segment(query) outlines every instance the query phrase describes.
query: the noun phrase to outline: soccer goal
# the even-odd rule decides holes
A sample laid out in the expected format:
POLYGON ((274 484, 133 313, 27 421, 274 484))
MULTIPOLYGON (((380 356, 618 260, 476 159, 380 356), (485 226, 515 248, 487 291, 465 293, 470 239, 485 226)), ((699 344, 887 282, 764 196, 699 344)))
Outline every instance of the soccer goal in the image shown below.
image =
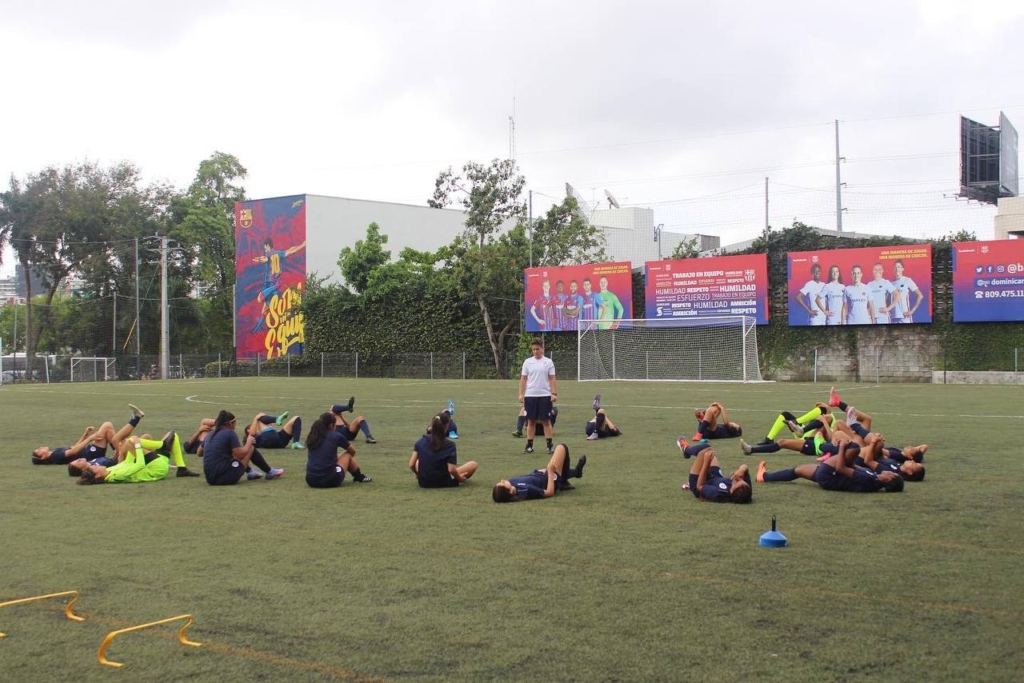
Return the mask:
POLYGON ((763 382, 759 368, 755 318, 746 316, 720 316, 686 320, 636 319, 616 321, 617 325, 613 330, 608 321, 578 321, 578 377, 580 381, 614 380, 669 381, 716 381, 763 382))
POLYGON ((111 357, 72 357, 70 364, 70 381, 107 381, 117 379, 116 366, 116 359, 111 357))

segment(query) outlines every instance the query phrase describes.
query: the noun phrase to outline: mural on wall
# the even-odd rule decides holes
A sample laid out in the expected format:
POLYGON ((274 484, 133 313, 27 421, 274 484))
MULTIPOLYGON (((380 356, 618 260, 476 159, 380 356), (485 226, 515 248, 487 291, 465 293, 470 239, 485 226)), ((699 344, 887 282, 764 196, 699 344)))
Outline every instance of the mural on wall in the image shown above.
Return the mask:
POLYGON ((302 354, 304 338, 304 319, 298 311, 306 281, 306 204, 304 195, 235 203, 236 274, 235 297, 235 328, 237 355, 238 359, 271 359, 290 354, 302 354))

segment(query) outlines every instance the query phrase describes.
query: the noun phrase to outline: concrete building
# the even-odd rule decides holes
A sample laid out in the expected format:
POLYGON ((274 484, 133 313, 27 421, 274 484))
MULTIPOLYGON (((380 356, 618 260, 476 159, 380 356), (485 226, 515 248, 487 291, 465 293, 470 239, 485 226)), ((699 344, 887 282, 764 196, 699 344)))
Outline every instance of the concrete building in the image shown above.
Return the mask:
POLYGON ((994 239, 998 240, 1016 238, 1024 238, 1024 197, 1007 197, 998 199, 997 212, 994 221, 994 239))

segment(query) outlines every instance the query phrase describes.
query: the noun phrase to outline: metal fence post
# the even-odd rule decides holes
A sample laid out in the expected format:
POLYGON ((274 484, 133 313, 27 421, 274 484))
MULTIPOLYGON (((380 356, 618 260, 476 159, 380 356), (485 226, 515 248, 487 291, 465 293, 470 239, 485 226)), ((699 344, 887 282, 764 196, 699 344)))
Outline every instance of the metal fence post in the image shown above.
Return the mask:
POLYGON ((324 373, 325 353, 321 351, 321 373, 320 377, 322 378, 325 376, 324 373))
POLYGON ((434 353, 432 352, 431 351, 429 355, 430 359, 430 379, 433 380, 434 378, 434 353))
POLYGON ((259 353, 257 353, 256 360, 257 373, 257 377, 261 377, 261 357, 259 353))
POLYGON ((222 358, 221 353, 218 353, 218 360, 217 364, 218 372, 218 378, 222 378, 222 358))
POLYGON ((813 382, 817 383, 818 359, 818 349, 816 346, 814 350, 813 365, 813 382))
POLYGON ((183 360, 183 354, 179 353, 179 366, 181 375, 181 379, 185 380, 185 370, 183 360))
POLYGON ((947 369, 948 353, 945 348, 943 351, 943 384, 947 384, 947 369))
POLYGON ((289 354, 286 354, 287 377, 291 378, 290 369, 290 359, 292 354, 288 353, 289 354))
POLYGON ((466 378, 466 352, 464 351, 462 355, 462 379, 465 380, 466 378))
POLYGON ((359 354, 357 351, 355 354, 355 378, 359 378, 359 354))
POLYGON ((876 372, 876 384, 880 384, 880 362, 882 349, 879 346, 876 350, 876 362, 875 366, 876 372))

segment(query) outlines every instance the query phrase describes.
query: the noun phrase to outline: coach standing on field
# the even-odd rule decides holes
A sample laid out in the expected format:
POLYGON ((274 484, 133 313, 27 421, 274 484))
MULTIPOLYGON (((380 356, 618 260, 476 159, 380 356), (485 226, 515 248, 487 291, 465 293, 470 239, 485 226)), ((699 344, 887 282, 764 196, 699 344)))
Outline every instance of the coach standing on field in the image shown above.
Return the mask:
POLYGON ((554 403, 557 402, 557 385, 555 368, 552 360, 544 355, 543 342, 538 338, 534 338, 531 343, 532 356, 524 361, 519 386, 519 402, 523 403, 526 415, 528 440, 524 452, 533 453, 533 439, 537 421, 543 426, 548 454, 553 454, 553 430, 549 416, 554 403))

